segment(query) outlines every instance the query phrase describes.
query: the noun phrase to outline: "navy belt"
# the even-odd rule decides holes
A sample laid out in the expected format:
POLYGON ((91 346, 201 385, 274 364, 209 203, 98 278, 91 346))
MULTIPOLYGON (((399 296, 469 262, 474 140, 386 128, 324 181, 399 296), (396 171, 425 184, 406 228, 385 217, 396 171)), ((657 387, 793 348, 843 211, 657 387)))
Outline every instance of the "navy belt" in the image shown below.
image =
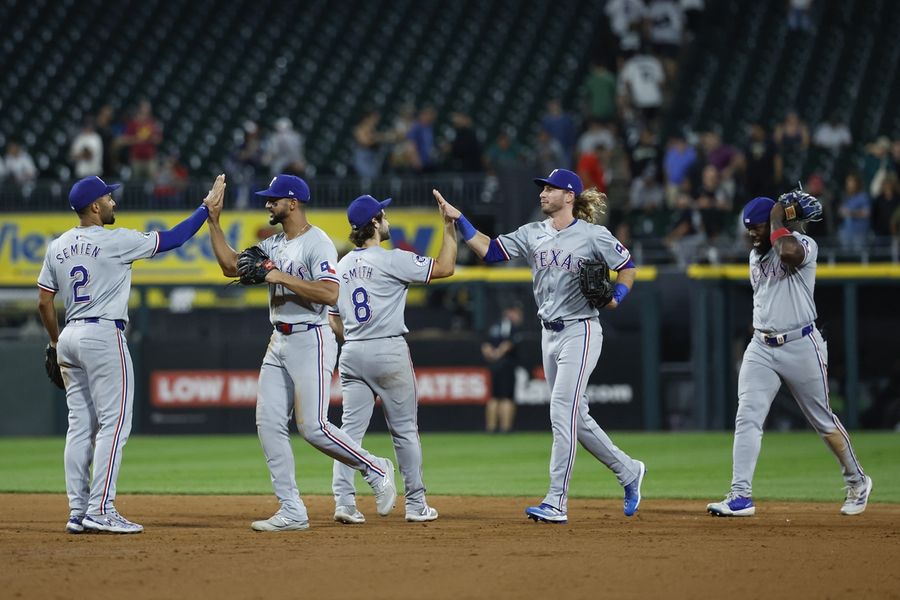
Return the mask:
MULTIPOLYGON (((88 323, 99 323, 103 320, 107 320, 108 319, 94 318, 83 318, 79 319, 72 319, 68 322, 80 321, 88 323)), ((125 330, 126 322, 123 320, 117 319, 112 321, 118 329, 123 331, 125 330)))
MULTIPOLYGON (((549 330, 556 332, 562 331, 566 327, 564 319, 557 319, 552 321, 541 321, 543 328, 549 330)), ((582 322, 588 320, 588 318, 584 318, 580 319, 570 320, 570 322, 582 322)))
POLYGON ((767 345, 777 347, 794 340, 802 338, 810 334, 814 329, 814 324, 810 324, 800 329, 795 330, 780 334, 776 334, 761 332, 757 332, 761 340, 767 345))
POLYGON ((287 323, 277 322, 274 326, 276 330, 283 334, 288 335, 295 332, 308 331, 320 327, 322 324, 300 323, 287 323))

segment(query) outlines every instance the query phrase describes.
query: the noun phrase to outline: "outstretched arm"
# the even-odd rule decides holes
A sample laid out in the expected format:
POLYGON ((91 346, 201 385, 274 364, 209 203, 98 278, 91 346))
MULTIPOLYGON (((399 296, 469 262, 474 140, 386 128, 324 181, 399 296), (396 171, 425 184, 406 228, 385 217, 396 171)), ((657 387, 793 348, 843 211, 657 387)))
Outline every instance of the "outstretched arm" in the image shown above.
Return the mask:
POLYGON ((281 285, 298 295, 312 302, 332 306, 337 302, 339 290, 339 282, 326 279, 308 281, 288 274, 276 268, 268 272, 265 279, 267 283, 281 285))
POLYGON ((225 187, 225 174, 220 174, 216 179, 211 189, 201 205, 186 219, 170 230, 158 232, 159 238, 159 246, 157 252, 163 252, 180 247, 197 232, 209 216, 210 207, 222 203, 225 187))
MULTIPOLYGON (((437 258, 434 260, 434 264, 431 276, 431 280, 445 278, 453 275, 455 269, 458 245, 455 220, 447 216, 442 209, 442 215, 444 219, 444 226, 442 242, 437 258)), ((432 191, 439 204, 443 199, 437 190, 432 191)))

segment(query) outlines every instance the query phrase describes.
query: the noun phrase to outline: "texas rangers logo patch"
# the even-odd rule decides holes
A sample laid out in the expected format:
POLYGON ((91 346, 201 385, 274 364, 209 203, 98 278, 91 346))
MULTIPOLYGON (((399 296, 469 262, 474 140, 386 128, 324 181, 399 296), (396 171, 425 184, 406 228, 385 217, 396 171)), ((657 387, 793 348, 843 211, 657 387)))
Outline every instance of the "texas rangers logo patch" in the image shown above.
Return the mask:
POLYGON ((320 265, 321 272, 324 273, 336 274, 336 270, 332 267, 328 261, 323 261, 320 265))

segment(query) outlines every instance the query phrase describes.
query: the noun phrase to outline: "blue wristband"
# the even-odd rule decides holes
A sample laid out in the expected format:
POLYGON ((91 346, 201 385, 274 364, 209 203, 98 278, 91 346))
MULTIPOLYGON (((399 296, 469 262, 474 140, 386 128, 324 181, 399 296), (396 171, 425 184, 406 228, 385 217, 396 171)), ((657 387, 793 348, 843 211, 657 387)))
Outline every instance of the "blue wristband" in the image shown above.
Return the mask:
POLYGON ((617 303, 619 305, 622 301, 628 294, 631 290, 625 284, 621 283, 617 283, 615 286, 615 290, 613 296, 617 303))
POLYGON ((460 214, 456 221, 456 225, 464 241, 468 241, 476 235, 477 231, 472 224, 468 221, 464 215, 460 214))

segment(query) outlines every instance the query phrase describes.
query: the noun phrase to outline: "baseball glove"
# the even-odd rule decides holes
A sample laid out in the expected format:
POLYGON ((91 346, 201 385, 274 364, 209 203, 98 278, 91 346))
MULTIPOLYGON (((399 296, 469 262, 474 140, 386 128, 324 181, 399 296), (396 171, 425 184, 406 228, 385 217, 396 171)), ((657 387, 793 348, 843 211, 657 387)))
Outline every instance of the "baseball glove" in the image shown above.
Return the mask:
POLYGON ((59 388, 64 390, 65 386, 58 362, 57 349, 48 344, 45 351, 45 368, 48 378, 59 388))
POLYGON ((582 264, 579 274, 579 284, 582 293, 593 307, 599 309, 605 307, 614 297, 614 287, 610 280, 609 268, 604 259, 600 258, 594 261, 587 261, 582 264))
POLYGON ((817 198, 801 190, 795 190, 781 195, 777 200, 784 206, 785 212, 785 222, 790 223, 797 222, 818 221, 822 220, 823 207, 817 198))
POLYGON ((237 260, 237 267, 239 275, 239 283, 246 285, 254 285, 266 282, 265 278, 268 272, 276 268, 275 264, 261 248, 257 246, 253 246, 246 249, 239 254, 237 260))

